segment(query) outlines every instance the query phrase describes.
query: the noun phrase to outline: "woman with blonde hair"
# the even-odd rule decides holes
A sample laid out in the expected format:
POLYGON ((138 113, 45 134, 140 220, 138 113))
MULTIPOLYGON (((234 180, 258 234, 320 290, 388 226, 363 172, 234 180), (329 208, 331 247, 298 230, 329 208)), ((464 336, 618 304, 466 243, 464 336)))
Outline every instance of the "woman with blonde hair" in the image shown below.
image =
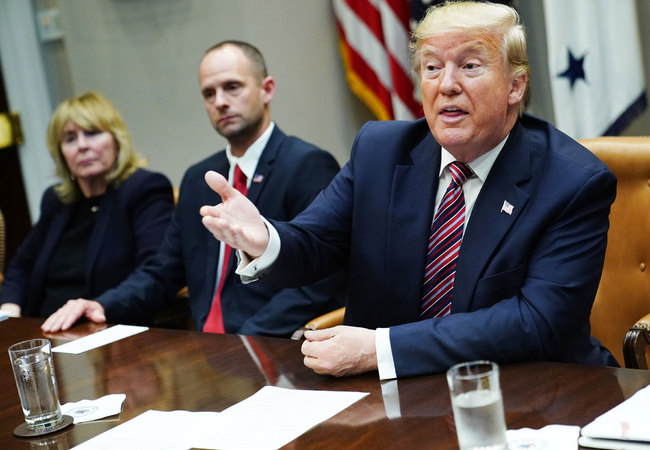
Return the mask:
MULTIPOLYGON (((173 210, 173 197, 171 184, 166 176, 143 169, 145 162, 134 150, 129 132, 120 113, 109 101, 96 92, 89 92, 62 102, 53 113, 47 131, 47 143, 60 183, 48 189, 42 197, 40 218, 8 266, 0 293, 0 308, 13 315, 48 317, 69 299, 92 298, 117 285, 148 257, 154 254, 162 240, 173 210)), ((133 318, 135 322, 142 322, 145 318, 133 318)))

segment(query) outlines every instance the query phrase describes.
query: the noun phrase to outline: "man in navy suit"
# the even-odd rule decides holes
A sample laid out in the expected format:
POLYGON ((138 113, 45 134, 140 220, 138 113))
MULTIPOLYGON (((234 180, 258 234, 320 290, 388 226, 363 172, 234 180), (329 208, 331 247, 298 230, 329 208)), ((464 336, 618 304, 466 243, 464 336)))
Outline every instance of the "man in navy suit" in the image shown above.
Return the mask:
POLYGON ((415 33, 413 65, 420 78, 425 118, 411 122, 377 122, 364 125, 355 141, 349 162, 310 207, 290 223, 263 223, 257 211, 212 171, 205 180, 225 199, 220 205, 202 207, 203 223, 217 237, 225 239, 254 261, 237 269, 244 280, 259 277, 286 286, 309 282, 348 264, 346 325, 307 333, 302 349, 306 365, 321 374, 348 375, 377 369, 382 379, 440 372, 463 360, 487 359, 502 362, 544 360, 617 365, 611 354, 590 336, 589 316, 604 261, 609 210, 616 193, 616 178, 594 155, 546 122, 523 114, 529 79, 525 33, 515 10, 507 6, 487 3, 448 3, 431 9, 415 33), (470 175, 461 187, 464 197, 464 231, 452 272, 451 305, 440 317, 421 318, 428 239, 434 216, 454 175, 449 169, 459 163, 469 166, 470 175))
POLYGON ((266 217, 289 221, 305 208, 321 190, 325 188, 339 170, 338 164, 330 154, 298 138, 285 135, 270 119, 270 104, 275 92, 275 80, 269 76, 261 53, 250 44, 238 41, 224 41, 208 49, 199 66, 199 83, 207 114, 216 131, 227 139, 227 148, 188 168, 182 180, 178 203, 163 244, 155 256, 117 287, 91 300, 82 299, 70 301, 44 323, 43 330, 51 332, 68 328, 83 315, 94 322, 146 322, 163 306, 154 299, 175 294, 182 286, 188 286, 191 316, 198 330, 256 335, 287 336, 314 317, 342 306, 342 272, 304 287, 281 289, 266 283, 243 285, 234 273, 235 257, 202 226, 199 210, 202 205, 219 202, 220 198, 203 181, 203 176, 209 169, 221 174, 233 184, 237 172, 244 175, 248 197, 266 217), (214 300, 217 289, 220 293, 219 301, 214 300), (216 305, 221 313, 212 312, 216 305))

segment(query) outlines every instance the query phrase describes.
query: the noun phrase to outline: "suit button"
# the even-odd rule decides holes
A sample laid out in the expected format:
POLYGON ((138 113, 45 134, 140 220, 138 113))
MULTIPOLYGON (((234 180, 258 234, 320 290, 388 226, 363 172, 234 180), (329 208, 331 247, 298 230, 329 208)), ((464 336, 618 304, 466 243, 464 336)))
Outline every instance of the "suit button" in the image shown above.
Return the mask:
POLYGON ((646 264, 642 262, 641 264, 640 262, 640 268, 641 272, 644 272, 646 268, 646 264))

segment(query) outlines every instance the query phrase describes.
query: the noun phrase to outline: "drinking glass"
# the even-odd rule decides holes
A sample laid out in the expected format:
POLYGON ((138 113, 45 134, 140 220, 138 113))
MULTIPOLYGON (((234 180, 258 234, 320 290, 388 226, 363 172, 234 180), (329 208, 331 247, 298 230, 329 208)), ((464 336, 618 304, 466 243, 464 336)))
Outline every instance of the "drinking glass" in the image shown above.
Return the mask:
POLYGON ((473 361, 456 364, 447 371, 447 377, 459 446, 461 450, 492 450, 507 449, 506 430, 503 402, 499 382, 499 369, 496 363, 488 361, 473 361))
POLYGON ((32 339, 12 345, 8 350, 26 423, 26 429, 35 432, 43 432, 57 428, 63 421, 59 400, 50 340, 44 339, 32 339))

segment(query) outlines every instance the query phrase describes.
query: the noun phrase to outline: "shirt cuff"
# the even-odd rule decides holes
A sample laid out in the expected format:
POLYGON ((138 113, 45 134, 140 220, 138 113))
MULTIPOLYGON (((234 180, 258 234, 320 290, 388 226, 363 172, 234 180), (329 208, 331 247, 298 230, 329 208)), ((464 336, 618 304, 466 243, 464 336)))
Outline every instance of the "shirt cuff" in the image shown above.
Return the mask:
POLYGON ((397 378, 393 359, 389 333, 390 328, 376 328, 375 341, 379 376, 380 380, 385 380, 397 378))
POLYGON ((239 275, 248 279, 255 279, 259 278, 259 274, 267 270, 276 260, 279 254, 281 245, 280 238, 275 228, 264 218, 262 218, 269 232, 269 240, 266 250, 258 257, 252 260, 249 255, 244 252, 237 250, 239 258, 239 263, 235 272, 239 275))

